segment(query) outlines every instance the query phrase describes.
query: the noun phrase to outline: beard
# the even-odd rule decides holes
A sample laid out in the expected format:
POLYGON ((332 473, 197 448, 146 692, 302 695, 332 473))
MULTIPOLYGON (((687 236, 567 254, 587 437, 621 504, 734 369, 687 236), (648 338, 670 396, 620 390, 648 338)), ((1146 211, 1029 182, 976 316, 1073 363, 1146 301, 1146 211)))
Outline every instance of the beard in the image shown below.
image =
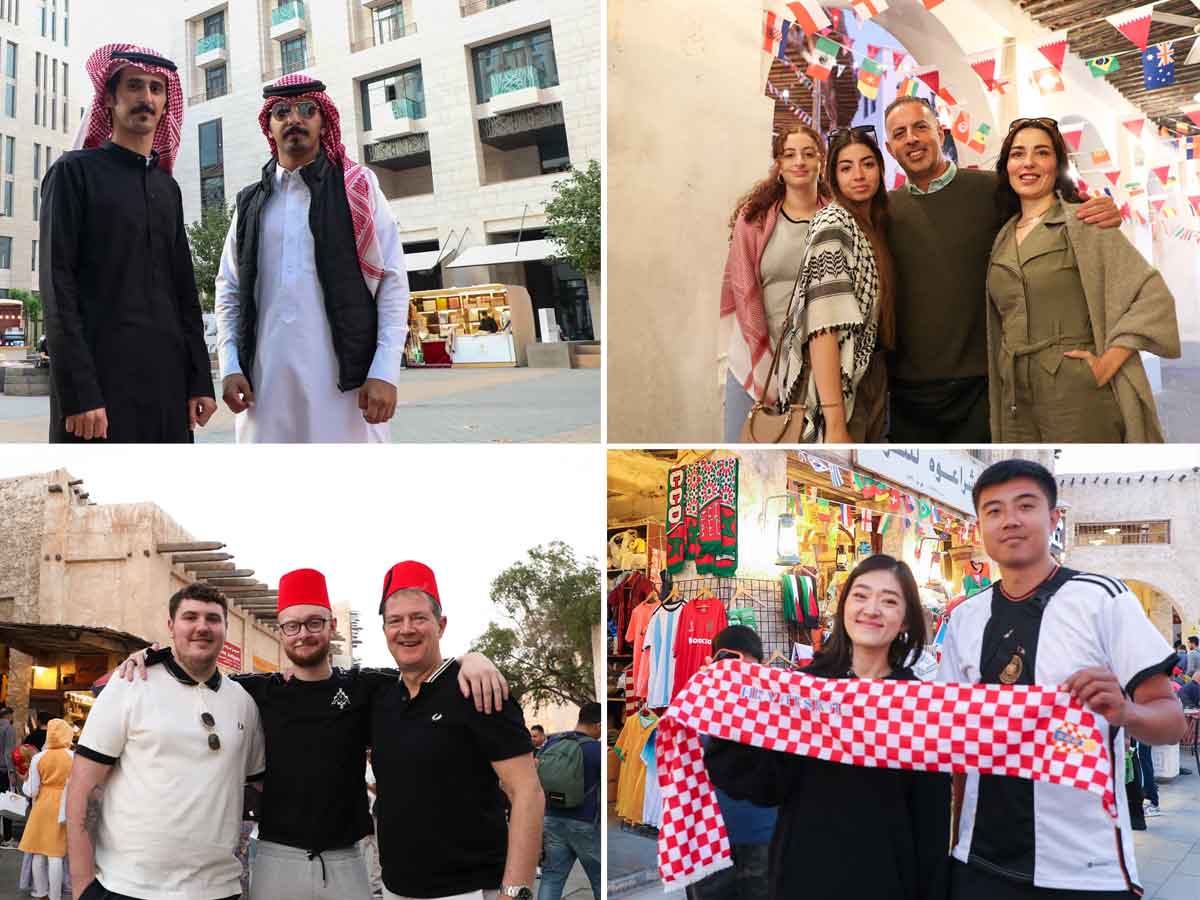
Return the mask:
POLYGON ((309 668, 321 664, 328 656, 330 652, 330 643, 326 641, 309 644, 307 643, 297 647, 286 644, 284 646, 285 653, 290 661, 297 667, 309 668))

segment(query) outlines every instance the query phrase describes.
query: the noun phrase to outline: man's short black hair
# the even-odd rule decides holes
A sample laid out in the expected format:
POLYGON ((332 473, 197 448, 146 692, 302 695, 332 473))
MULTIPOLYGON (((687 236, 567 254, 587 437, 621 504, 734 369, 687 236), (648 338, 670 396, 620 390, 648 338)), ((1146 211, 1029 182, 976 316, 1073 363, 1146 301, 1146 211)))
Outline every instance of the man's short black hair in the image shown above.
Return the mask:
POLYGON ((580 724, 598 725, 601 721, 601 705, 597 702, 591 702, 580 707, 578 722, 580 724))
POLYGON ((532 732, 534 731, 541 732, 544 736, 545 732, 544 727, 538 724, 534 724, 536 725, 531 726, 530 731, 532 732))
POLYGON ((885 134, 886 136, 886 125, 887 119, 893 110, 900 106, 911 103, 915 103, 921 105, 931 112, 935 123, 938 124, 937 113, 931 103, 925 98, 908 95, 903 95, 896 98, 886 107, 883 119, 885 134))
POLYGON ((1189 636, 1188 641, 1194 646, 1200 646, 1200 636, 1195 635, 1189 636))
POLYGON ((226 617, 228 612, 227 601, 224 595, 216 588, 210 585, 196 582, 186 586, 174 594, 169 600, 169 619, 174 619, 182 600, 195 600, 208 603, 215 603, 221 607, 226 617))
POLYGON ((1057 485, 1053 475, 1042 465, 1034 461, 1022 459, 1008 459, 990 465, 981 473, 972 490, 973 505, 978 512, 980 494, 987 488, 1007 483, 1020 478, 1027 478, 1036 482, 1047 499, 1050 509, 1055 509, 1057 505, 1057 485))
POLYGON ((721 650, 736 650, 758 662, 762 662, 763 656, 763 649, 761 639, 756 631, 746 625, 730 625, 713 637, 712 648, 714 656, 721 650))
POLYGON ((0 718, 11 718, 13 714, 12 708, 8 707, 0 707, 0 718))

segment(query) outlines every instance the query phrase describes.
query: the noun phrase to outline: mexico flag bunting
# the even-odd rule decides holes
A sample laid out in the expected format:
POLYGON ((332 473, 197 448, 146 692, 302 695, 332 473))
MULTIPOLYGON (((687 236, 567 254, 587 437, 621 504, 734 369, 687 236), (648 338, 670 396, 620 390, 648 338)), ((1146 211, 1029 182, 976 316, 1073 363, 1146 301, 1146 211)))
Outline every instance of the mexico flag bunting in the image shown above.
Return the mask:
POLYGON ((814 53, 806 73, 809 77, 822 81, 828 80, 836 63, 840 45, 824 36, 818 38, 814 49, 814 53))
POLYGON ((1153 9, 1159 3, 1155 2, 1138 7, 1134 9, 1105 17, 1108 22, 1116 28, 1140 49, 1145 51, 1147 47, 1153 9))
POLYGON ((782 0, 764 0, 764 9, 775 13, 781 18, 791 18, 797 26, 807 33, 814 34, 830 27, 831 23, 819 0, 797 0, 797 2, 782 2, 782 0))
POLYGON ((1038 45, 1038 49, 1053 66, 1061 72, 1066 51, 1068 45, 1067 30, 1053 32, 1049 40, 1038 45))

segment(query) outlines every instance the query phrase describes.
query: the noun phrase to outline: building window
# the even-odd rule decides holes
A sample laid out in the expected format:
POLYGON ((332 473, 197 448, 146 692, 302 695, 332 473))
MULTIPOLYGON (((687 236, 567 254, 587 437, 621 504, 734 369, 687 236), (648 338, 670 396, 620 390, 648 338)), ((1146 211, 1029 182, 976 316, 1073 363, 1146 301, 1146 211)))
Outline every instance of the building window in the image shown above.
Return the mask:
POLYGON ((306 54, 306 35, 301 35, 281 43, 281 58, 283 74, 290 74, 302 70, 307 65, 306 54))
POLYGON ((495 95, 527 87, 545 88, 559 84, 559 80, 551 31, 546 29, 473 49, 477 102, 486 103, 495 95))
POLYGON ((33 192, 33 219, 36 223, 39 219, 40 205, 40 185, 34 185, 33 192))
POLYGON ((540 162, 543 174, 567 172, 571 166, 568 145, 565 130, 561 129, 554 129, 547 135, 539 134, 537 143, 540 162))
POLYGON ((361 82, 361 99, 363 112, 364 130, 372 130, 372 116, 389 115, 396 119, 403 118, 421 119, 425 117, 425 101, 423 89, 422 67, 418 65, 400 71, 391 73, 361 82))
POLYGON ((13 79, 17 78, 17 54, 18 50, 17 45, 11 42, 7 42, 5 60, 5 73, 8 78, 13 79))
POLYGON ((35 182, 40 182, 41 178, 41 145, 36 143, 34 145, 34 164, 33 169, 35 182))
POLYGON ((34 239, 32 242, 31 270, 37 271, 38 267, 38 240, 34 239))
POLYGON ((1076 545, 1111 545, 1170 544, 1170 520, 1153 520, 1134 522, 1076 523, 1076 545))
POLYGON ((41 36, 45 37, 47 33, 47 9, 46 0, 41 0, 41 5, 40 9, 41 17, 41 36))
POLYGON ((16 86, 10 83, 6 85, 5 102, 5 114, 11 118, 16 118, 16 86))
POLYGON ((11 257, 12 237, 0 237, 0 269, 6 270, 11 269, 11 257))
POLYGON ((206 99, 210 100, 223 96, 228 92, 227 83, 227 71, 225 66, 217 66, 206 70, 205 74, 206 86, 206 99))
POLYGON ((215 207, 224 207, 225 201, 223 167, 223 141, 221 119, 199 124, 201 200, 202 213, 215 207))
POLYGON ((224 26, 224 12, 222 11, 205 17, 203 21, 204 37, 210 37, 214 35, 224 35, 225 31, 224 26))
POLYGON ((3 215, 9 217, 13 216, 13 182, 10 180, 6 180, 4 185, 3 200, 3 215))
POLYGON ((396 40, 405 35, 405 25, 402 2, 397 2, 384 7, 372 10, 373 24, 376 45, 396 40))
POLYGON ((5 142, 5 174, 10 176, 14 175, 15 145, 15 137, 7 136, 5 142))

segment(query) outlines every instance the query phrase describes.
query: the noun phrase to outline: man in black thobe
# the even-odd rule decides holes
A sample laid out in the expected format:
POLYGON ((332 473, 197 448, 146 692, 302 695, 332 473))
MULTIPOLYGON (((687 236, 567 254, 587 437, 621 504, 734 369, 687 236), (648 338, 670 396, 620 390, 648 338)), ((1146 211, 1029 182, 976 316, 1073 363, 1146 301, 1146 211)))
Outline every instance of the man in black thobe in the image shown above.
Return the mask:
POLYGON ((217 407, 190 251, 184 228, 181 192, 171 173, 179 142, 183 108, 181 88, 174 63, 145 48, 118 43, 99 48, 86 63, 96 93, 81 148, 64 154, 47 172, 42 187, 40 283, 51 362, 50 441, 105 440, 120 442, 191 442, 193 427, 205 425, 217 407))

